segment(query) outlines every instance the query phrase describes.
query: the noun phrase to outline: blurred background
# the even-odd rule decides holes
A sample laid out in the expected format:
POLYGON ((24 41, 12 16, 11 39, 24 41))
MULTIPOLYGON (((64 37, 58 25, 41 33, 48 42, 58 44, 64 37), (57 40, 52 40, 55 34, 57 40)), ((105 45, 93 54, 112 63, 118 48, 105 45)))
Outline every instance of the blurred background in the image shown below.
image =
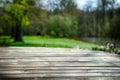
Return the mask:
POLYGON ((23 36, 44 36, 56 38, 66 38, 85 41, 98 44, 102 44, 107 41, 111 41, 119 43, 120 37, 120 0, 0 0, 0 36, 10 36, 13 40, 15 42, 23 42, 23 36))

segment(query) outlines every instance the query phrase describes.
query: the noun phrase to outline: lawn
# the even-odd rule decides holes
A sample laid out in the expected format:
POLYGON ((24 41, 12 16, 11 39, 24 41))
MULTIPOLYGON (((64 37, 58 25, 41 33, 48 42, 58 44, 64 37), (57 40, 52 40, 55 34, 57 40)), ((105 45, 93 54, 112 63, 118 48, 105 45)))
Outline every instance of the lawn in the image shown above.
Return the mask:
POLYGON ((94 44, 81 41, 73 40, 74 39, 60 38, 54 38, 48 37, 34 36, 25 36, 23 37, 24 41, 25 42, 16 42, 16 43, 12 41, 14 40, 11 40, 10 46, 14 46, 25 47, 30 47, 28 46, 33 47, 53 47, 68 48, 76 48, 74 47, 79 46, 79 48, 84 49, 92 49, 92 47, 98 47, 98 45, 94 44))

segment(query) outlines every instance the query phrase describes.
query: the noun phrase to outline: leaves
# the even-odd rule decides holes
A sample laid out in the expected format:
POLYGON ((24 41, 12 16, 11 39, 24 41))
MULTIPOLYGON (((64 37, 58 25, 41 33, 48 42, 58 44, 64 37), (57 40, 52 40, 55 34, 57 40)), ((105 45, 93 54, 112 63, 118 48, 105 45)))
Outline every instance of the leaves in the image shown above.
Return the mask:
POLYGON ((21 27, 28 26, 29 24, 28 13, 26 12, 28 8, 28 6, 26 2, 26 0, 17 0, 19 1, 15 1, 11 4, 11 8, 10 12, 12 17, 16 19, 15 20, 17 19, 19 22, 17 23, 21 23, 21 27))

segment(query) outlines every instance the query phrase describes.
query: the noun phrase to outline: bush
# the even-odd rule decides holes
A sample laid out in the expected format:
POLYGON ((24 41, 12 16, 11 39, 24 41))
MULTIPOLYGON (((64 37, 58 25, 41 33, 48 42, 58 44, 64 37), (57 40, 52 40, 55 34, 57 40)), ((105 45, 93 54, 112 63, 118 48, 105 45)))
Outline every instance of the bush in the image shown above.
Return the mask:
POLYGON ((77 37, 77 33, 78 29, 77 30, 78 25, 77 20, 75 17, 71 17, 68 15, 65 16, 61 15, 53 15, 55 16, 51 16, 49 21, 48 24, 49 24, 46 31, 47 31, 47 34, 53 37, 69 37, 70 38, 74 36, 75 37, 77 37))
POLYGON ((93 47, 92 50, 99 50, 99 48, 97 47, 93 47))
POLYGON ((10 37, 6 36, 1 36, 0 39, 0 46, 9 46, 10 44, 10 37))

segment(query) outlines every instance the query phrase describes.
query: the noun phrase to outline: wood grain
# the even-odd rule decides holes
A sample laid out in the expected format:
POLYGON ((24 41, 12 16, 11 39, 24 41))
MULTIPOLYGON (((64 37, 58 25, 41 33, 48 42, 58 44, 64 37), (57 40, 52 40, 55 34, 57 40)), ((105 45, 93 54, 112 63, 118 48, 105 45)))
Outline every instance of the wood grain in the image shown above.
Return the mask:
POLYGON ((120 56, 116 54, 109 53, 98 51, 87 50, 75 49, 49 48, 30 47, 1 47, 0 50, 0 80, 4 80, 4 79, 8 80, 11 79, 15 79, 15 80, 19 79, 23 80, 32 78, 32 80, 41 80, 39 79, 45 80, 43 79, 50 80, 91 80, 119 80, 120 76, 120 56), (97 79, 96 77, 102 77, 101 79, 97 79), (84 77, 84 79, 80 78, 83 77, 84 77), (95 77, 93 78, 91 79, 91 77, 95 77))

